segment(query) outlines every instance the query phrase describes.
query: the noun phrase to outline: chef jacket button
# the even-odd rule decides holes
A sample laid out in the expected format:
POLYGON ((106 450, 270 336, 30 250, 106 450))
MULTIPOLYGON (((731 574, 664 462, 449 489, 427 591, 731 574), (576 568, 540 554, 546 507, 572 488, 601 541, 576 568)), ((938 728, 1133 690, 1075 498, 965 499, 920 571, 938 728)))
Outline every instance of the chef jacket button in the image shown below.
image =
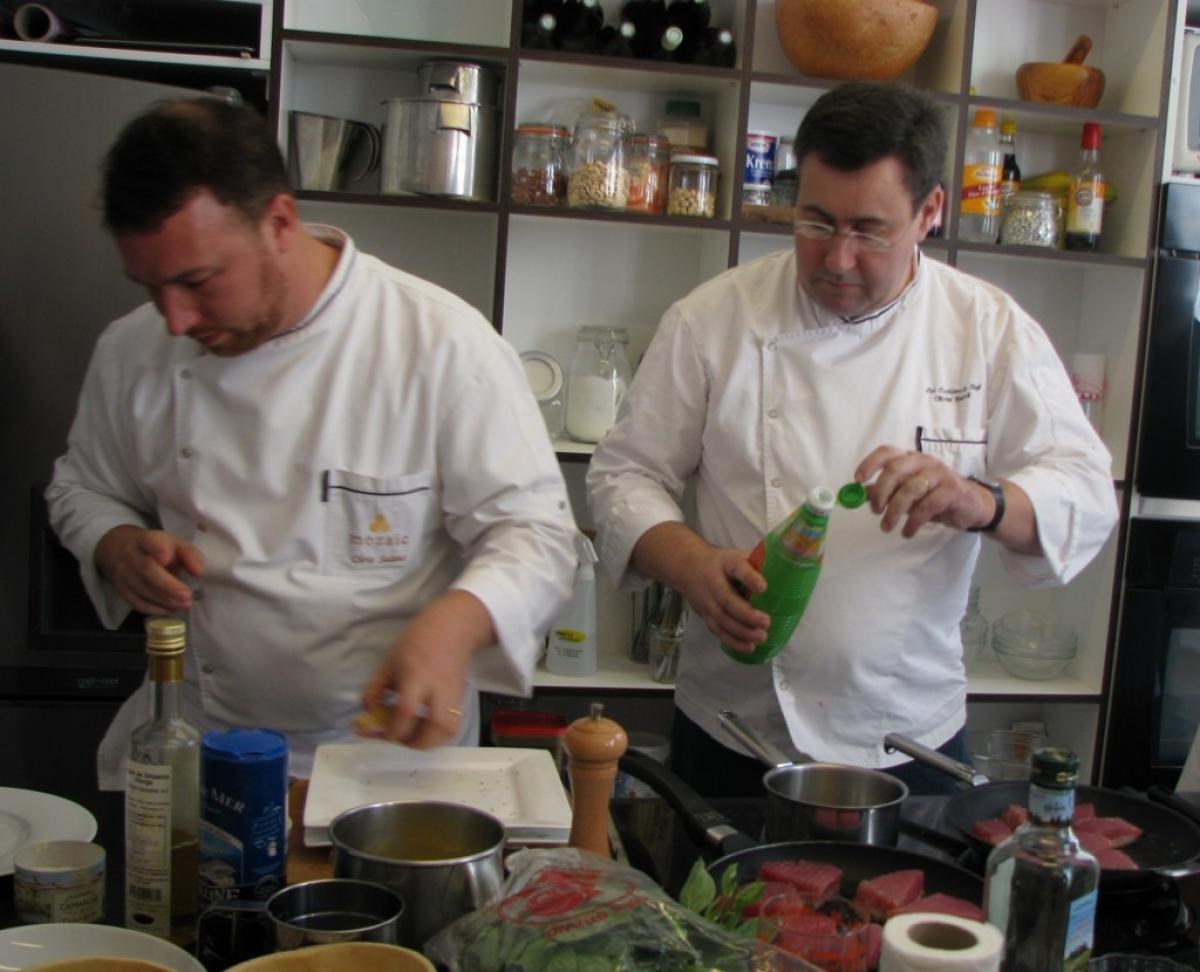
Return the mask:
POLYGON ((201 521, 196 524, 196 528, 198 532, 207 532, 208 527, 205 523, 201 521))
POLYGON ((777 419, 780 415, 780 409, 774 408, 769 410, 768 417, 772 419, 777 419))
POLYGON ((191 369, 184 368, 180 373, 181 378, 186 379, 191 379, 193 374, 191 369))
POLYGON ((778 488, 782 486, 782 479, 778 477, 771 479, 771 486, 778 488))
POLYGON ((215 671, 215 667, 211 663, 206 663, 201 666, 201 672, 207 675, 211 674, 215 671))
POLYGON ((180 450, 180 456, 186 459, 191 458, 193 454, 193 450, 189 447, 185 447, 180 450))
POLYGON ((773 352, 776 348, 776 341, 770 341, 767 345, 767 350, 773 352))

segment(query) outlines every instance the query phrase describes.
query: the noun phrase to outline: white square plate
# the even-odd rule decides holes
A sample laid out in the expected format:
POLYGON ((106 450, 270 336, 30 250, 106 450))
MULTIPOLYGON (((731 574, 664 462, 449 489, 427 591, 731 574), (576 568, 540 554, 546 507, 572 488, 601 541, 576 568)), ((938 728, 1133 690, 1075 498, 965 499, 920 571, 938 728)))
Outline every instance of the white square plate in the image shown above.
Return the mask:
POLYGON ((309 847, 329 845, 328 825, 342 811, 365 804, 404 800, 428 800, 460 803, 492 814, 505 824, 509 841, 516 843, 565 844, 570 832, 571 808, 551 753, 546 749, 489 747, 443 747, 433 750, 414 750, 390 742, 365 741, 361 743, 321 745, 316 751, 304 812, 305 842, 309 847))

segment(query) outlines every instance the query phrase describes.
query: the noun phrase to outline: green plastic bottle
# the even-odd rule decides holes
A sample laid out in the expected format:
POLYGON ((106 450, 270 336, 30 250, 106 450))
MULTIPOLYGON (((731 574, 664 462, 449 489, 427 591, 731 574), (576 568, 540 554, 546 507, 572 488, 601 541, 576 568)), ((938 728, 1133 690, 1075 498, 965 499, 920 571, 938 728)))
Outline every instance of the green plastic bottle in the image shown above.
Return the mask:
POLYGON ((809 493, 804 503, 761 541, 750 556, 750 564, 761 572, 767 583, 767 590, 750 598, 751 605, 772 617, 767 638, 748 653, 735 651, 722 644, 723 649, 732 659, 745 664, 760 664, 770 661, 786 646, 802 617, 819 578, 823 557, 829 519, 835 502, 847 508, 860 506, 865 498, 865 488, 853 482, 842 488, 836 496, 828 487, 815 487, 809 493))

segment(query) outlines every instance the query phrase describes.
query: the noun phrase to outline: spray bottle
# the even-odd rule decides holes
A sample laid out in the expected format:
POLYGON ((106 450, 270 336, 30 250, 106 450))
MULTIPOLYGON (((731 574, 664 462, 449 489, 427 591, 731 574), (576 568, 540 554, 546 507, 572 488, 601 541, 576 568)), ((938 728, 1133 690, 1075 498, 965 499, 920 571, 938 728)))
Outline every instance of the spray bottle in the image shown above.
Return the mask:
POLYGON ((756 547, 749 558, 751 565, 761 572, 767 583, 767 590, 750 597, 750 605, 772 617, 767 638, 748 653, 735 651, 723 645, 723 649, 732 659, 745 664, 760 664, 770 661, 786 646, 802 617, 817 583, 822 565, 829 518, 835 503, 849 509, 860 506, 866 497, 865 487, 851 482, 836 495, 827 487, 812 488, 802 505, 772 530, 756 547))

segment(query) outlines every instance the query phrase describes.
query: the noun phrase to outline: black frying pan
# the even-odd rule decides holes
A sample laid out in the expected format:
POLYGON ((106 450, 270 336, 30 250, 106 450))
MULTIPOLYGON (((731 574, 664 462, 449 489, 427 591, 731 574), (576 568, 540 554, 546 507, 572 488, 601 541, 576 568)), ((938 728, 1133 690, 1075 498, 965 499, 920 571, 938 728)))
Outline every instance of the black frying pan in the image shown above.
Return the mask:
MULTIPOLYGON (((1200 856, 1200 828, 1175 810, 1143 798, 1106 789, 1078 786, 1075 792, 1076 805, 1088 803, 1095 806, 1096 816, 1119 817, 1142 829, 1142 836, 1132 844, 1120 849, 1138 864, 1139 871, 1102 870, 1101 888, 1146 881, 1146 872, 1169 873, 1194 871, 1186 866, 1200 856)), ((966 790, 950 798, 945 807, 945 820, 975 848, 985 858, 992 845, 972 833, 974 823, 999 817, 1010 804, 1028 805, 1028 781, 990 783, 966 790)))
POLYGON ((763 862, 775 860, 805 860, 836 865, 843 870, 842 894, 852 898, 860 880, 899 870, 917 868, 925 871, 925 894, 946 893, 982 905, 983 887, 981 878, 958 866, 918 853, 885 846, 831 841, 790 841, 759 846, 754 839, 736 830, 729 821, 675 774, 645 754, 630 750, 620 758, 620 769, 648 784, 675 809, 693 842, 704 847, 715 849, 721 856, 708 865, 709 872, 718 882, 731 864, 738 865, 738 882, 754 881, 763 862))
MULTIPOLYGON (((1198 873, 1200 865, 1192 863, 1200 856, 1200 828, 1187 817, 1165 805, 1116 791, 1077 785, 1075 792, 1076 805, 1087 803, 1094 805, 1097 816, 1120 817, 1143 830, 1142 836, 1131 845, 1121 848, 1139 867, 1136 871, 1105 869, 1101 871, 1100 888, 1128 888, 1157 881, 1163 876, 1174 877, 1198 873)), ((891 734, 884 739, 886 744, 958 778, 970 787, 949 799, 945 807, 945 821, 985 860, 993 845, 973 833, 975 823, 998 818, 1010 804, 1028 805, 1029 781, 986 782, 970 767, 948 758, 901 735, 891 734)))

